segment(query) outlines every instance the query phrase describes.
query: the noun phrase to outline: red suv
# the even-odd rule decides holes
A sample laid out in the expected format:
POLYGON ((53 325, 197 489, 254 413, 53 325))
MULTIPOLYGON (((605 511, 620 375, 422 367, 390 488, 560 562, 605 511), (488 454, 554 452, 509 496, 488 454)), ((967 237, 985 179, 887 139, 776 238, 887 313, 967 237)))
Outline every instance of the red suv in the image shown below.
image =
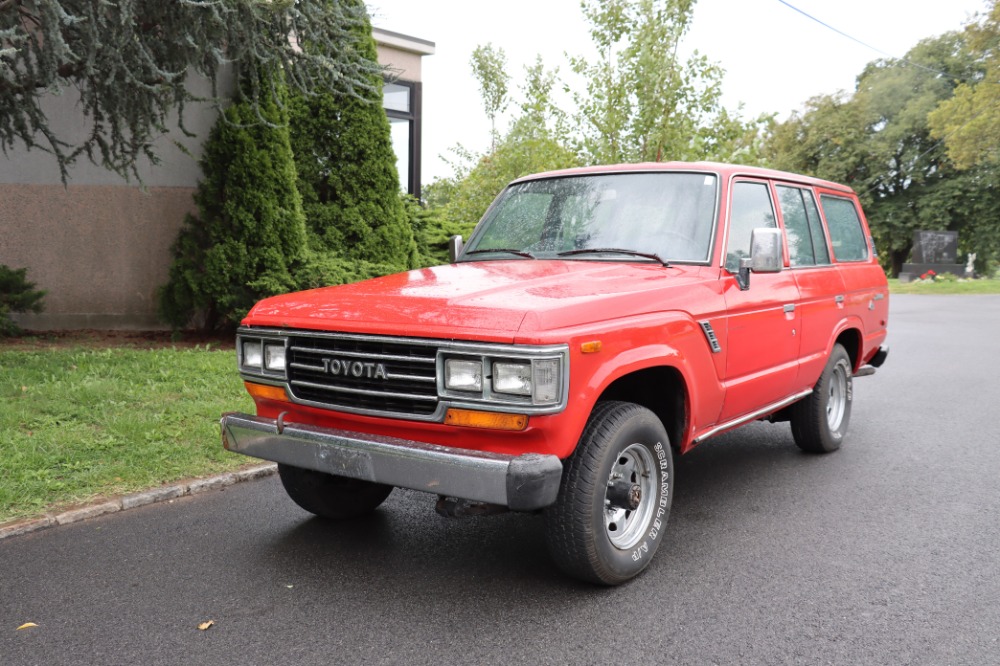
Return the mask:
POLYGON ((711 163, 654 163, 568 170, 519 178, 499 195, 465 245, 453 238, 453 263, 353 284, 279 296, 257 303, 238 332, 238 368, 256 404, 256 415, 228 414, 221 419, 224 444, 230 450, 276 462, 285 490, 301 507, 322 517, 349 518, 371 512, 398 486, 437 494, 440 513, 471 516, 501 510, 544 511, 550 552, 561 569, 584 580, 613 585, 632 578, 650 563, 667 522, 673 491, 673 457, 720 433, 755 420, 790 421, 795 443, 809 453, 839 449, 851 416, 853 376, 872 373, 886 359, 887 281, 875 258, 870 232, 854 191, 842 185, 777 171, 711 163))

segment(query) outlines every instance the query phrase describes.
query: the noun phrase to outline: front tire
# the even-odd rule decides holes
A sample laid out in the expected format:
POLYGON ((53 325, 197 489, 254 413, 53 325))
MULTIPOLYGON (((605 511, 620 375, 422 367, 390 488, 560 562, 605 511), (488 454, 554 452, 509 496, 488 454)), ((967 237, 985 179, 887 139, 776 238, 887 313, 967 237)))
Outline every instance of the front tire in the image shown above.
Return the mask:
POLYGON ((851 360, 843 346, 838 343, 834 346, 825 368, 812 393, 794 405, 791 414, 791 424, 794 440, 802 451, 814 453, 829 453, 839 449, 847 432, 851 414, 853 395, 853 374, 851 360))
POLYGON ((291 499, 302 508, 318 516, 338 520, 350 519, 370 513, 382 503, 393 490, 392 486, 339 476, 278 463, 278 472, 285 490, 291 499))
POLYGON ((673 460, 668 436, 661 421, 649 410, 634 403, 599 402, 589 420, 576 450, 565 462, 561 486, 556 502, 545 511, 547 541, 553 560, 566 573, 582 580, 605 585, 616 585, 633 578, 648 566, 660 543, 671 505, 673 488, 673 460))

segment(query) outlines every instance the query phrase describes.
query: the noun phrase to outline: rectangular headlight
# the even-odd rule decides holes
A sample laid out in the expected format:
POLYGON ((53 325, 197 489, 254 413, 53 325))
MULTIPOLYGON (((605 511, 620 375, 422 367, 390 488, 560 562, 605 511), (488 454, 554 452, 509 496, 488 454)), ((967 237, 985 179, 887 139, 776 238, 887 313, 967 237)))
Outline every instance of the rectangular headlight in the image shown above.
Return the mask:
POLYGON ((559 389, 561 380, 559 359, 546 359, 533 362, 533 401, 537 404, 549 404, 559 402, 559 389))
POLYGON ((483 380, 482 361, 459 359, 445 359, 445 387, 450 390, 477 392, 482 392, 483 380))
POLYGON ((265 368, 270 371, 283 372, 286 368, 286 349, 283 343, 276 344, 266 343, 264 349, 264 360, 265 368))
POLYGON ((527 396, 532 395, 532 372, 530 363, 494 362, 493 367, 493 380, 492 387, 495 392, 527 396))
POLYGON ((252 341, 244 341, 242 352, 243 367, 252 370, 261 370, 263 367, 262 343, 258 340, 252 341))

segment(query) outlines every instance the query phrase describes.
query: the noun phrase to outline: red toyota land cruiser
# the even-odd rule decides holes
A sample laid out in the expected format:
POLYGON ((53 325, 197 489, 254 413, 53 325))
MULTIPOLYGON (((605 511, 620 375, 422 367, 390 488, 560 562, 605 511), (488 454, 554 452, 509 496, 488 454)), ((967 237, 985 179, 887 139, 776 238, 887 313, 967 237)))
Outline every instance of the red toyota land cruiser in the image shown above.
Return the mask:
POLYGON ((545 512, 548 547, 557 565, 573 576, 603 584, 620 584, 646 568, 661 541, 673 495, 673 458, 714 435, 758 419, 790 420, 795 443, 806 452, 831 452, 840 447, 851 417, 853 376, 872 373, 886 359, 887 288, 857 196, 847 186, 782 172, 714 163, 655 163, 567 170, 519 178, 501 193, 465 244, 453 238, 453 263, 357 283, 269 298, 252 308, 238 334, 238 367, 256 404, 256 415, 225 414, 221 424, 226 449, 277 462, 283 485, 292 499, 307 511, 330 518, 350 518, 373 511, 396 486, 438 494, 438 511, 450 515, 471 515, 503 509, 545 512))

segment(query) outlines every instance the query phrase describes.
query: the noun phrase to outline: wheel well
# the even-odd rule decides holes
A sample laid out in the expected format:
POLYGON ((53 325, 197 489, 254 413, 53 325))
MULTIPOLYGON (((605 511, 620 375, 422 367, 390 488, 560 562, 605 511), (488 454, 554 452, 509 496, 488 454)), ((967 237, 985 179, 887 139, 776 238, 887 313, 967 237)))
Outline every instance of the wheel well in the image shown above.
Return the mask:
POLYGON ((853 370, 857 370, 861 352, 861 333, 856 329, 847 329, 840 334, 836 341, 844 347, 850 358, 853 370))
POLYGON ((675 368, 665 367, 656 367, 635 372, 615 380, 601 395, 599 400, 615 400, 634 403, 645 407, 655 413, 665 427, 673 448, 679 448, 686 427, 687 413, 687 388, 681 375, 675 368))

